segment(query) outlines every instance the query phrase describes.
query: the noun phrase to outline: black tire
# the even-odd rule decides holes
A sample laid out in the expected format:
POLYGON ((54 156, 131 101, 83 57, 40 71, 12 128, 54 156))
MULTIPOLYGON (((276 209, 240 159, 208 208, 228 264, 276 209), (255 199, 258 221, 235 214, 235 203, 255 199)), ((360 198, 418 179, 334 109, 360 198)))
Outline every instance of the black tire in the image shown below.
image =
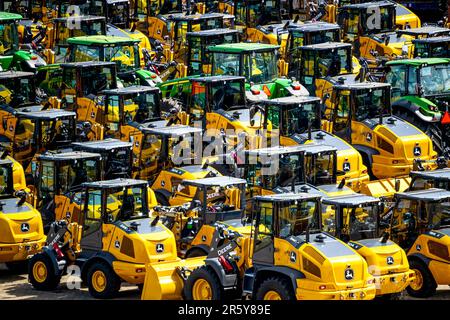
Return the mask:
POLYGON ((265 295, 270 292, 274 292, 283 300, 296 300, 296 297, 291 285, 286 279, 278 277, 269 277, 261 282, 261 284, 256 288, 256 292, 254 292, 254 298, 257 300, 267 300, 265 295))
POLYGON ((159 204, 163 206, 168 206, 170 205, 169 201, 165 195, 160 192, 156 191, 155 194, 156 199, 158 203, 159 204))
POLYGON ((35 254, 29 261, 28 272, 28 277, 30 282, 35 289, 43 291, 51 291, 56 289, 60 282, 61 276, 56 274, 55 273, 54 267, 50 256, 44 253, 35 254), (40 280, 38 277, 39 268, 41 270, 45 270, 45 276, 44 274, 40 280))
POLYGON ((202 267, 195 269, 189 276, 186 282, 183 291, 185 300, 221 300, 224 295, 224 291, 219 279, 215 272, 207 266, 202 266, 202 267), (210 293, 210 299, 198 299, 198 295, 193 292, 195 285, 196 287, 197 282, 202 280, 206 281, 209 287, 210 293))
POLYGON ((185 256, 185 259, 190 258, 197 257, 206 256, 209 254, 202 249, 198 247, 194 247, 189 250, 188 251, 185 256))
POLYGON ((116 296, 120 289, 121 283, 121 279, 117 276, 112 268, 107 263, 103 262, 96 262, 90 266, 88 271, 86 280, 90 295, 98 299, 110 299, 116 296), (98 286, 94 284, 93 277, 97 272, 103 274, 105 282, 104 288, 101 290, 99 290, 98 286))
POLYGON ((28 260, 24 260, 22 261, 6 262, 5 264, 9 270, 15 273, 27 273, 28 269, 28 260))
POLYGON ((434 295, 436 291, 437 285, 431 273, 428 268, 423 262, 415 260, 410 260, 410 269, 416 271, 422 279, 422 285, 416 288, 409 286, 406 289, 409 295, 413 297, 422 298, 426 298, 434 295))

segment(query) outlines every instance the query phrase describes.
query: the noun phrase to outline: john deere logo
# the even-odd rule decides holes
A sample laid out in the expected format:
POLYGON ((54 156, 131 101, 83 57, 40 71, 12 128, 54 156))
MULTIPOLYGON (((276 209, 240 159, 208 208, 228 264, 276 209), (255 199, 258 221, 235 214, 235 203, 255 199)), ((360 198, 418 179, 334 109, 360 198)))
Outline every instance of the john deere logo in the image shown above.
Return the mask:
POLYGON ((349 162, 344 162, 343 165, 343 171, 346 172, 350 171, 351 167, 349 162))
POLYGON ((161 253, 164 252, 164 245, 160 243, 156 245, 156 251, 157 253, 161 253))
POLYGON ((91 118, 95 118, 95 112, 91 112, 91 118))
POLYGON ((394 262, 394 261, 393 257, 389 256, 387 258, 387 263, 388 265, 392 265, 394 262))
POLYGON ((28 232, 30 229, 30 227, 28 223, 22 223, 21 226, 21 231, 24 232, 28 232))
POLYGON ((354 277, 354 273, 353 269, 349 268, 348 267, 345 271, 345 274, 344 275, 346 280, 352 280, 354 277))
POLYGON ((372 139, 372 134, 371 133, 367 133, 366 138, 366 139, 369 143, 372 139))
POLYGON ((421 148, 419 146, 415 146, 417 147, 414 147, 414 156, 420 156, 421 154, 421 148))
POLYGON ((296 253, 293 251, 291 251, 290 256, 290 261, 292 262, 296 262, 296 253))

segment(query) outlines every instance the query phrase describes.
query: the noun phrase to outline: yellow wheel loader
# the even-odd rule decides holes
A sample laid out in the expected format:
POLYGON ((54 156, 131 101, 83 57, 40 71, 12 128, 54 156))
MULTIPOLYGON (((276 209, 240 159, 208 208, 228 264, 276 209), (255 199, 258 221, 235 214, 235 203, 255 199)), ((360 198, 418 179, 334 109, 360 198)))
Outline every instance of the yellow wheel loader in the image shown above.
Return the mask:
POLYGON ((9 154, 8 150, 4 149, 2 151, 0 147, 1 154, 0 155, 0 159, 5 161, 8 160, 12 162, 13 179, 13 183, 14 191, 23 191, 21 190, 28 192, 30 191, 27 186, 25 175, 25 172, 21 164, 16 160, 12 157, 7 154, 9 154))
MULTIPOLYGON (((185 298, 189 300, 222 300, 228 297, 248 297, 255 300, 369 300, 375 297, 375 289, 374 278, 369 274, 367 262, 349 246, 343 242, 323 232, 321 228, 320 196, 302 193, 253 197, 252 220, 255 227, 251 236, 234 238, 235 245, 212 251, 205 261, 205 265, 193 270, 185 280, 183 291, 185 298)), ((158 283, 151 286, 144 286, 144 290, 157 289, 158 283)))
POLYGON ((0 121, 3 123, 0 126, 0 137, 2 144, 17 161, 21 163, 27 175, 31 172, 31 163, 36 156, 49 150, 54 150, 65 147, 75 140, 76 134, 76 112, 61 110, 42 110, 43 106, 31 106, 14 109, 10 107, 0 107, 0 121))
POLYGON ((434 188, 438 188, 450 191, 450 168, 442 168, 444 169, 439 169, 428 171, 411 171, 410 174, 411 179, 410 184, 408 191, 422 190, 427 189, 434 188))
POLYGON ((65 220, 56 221, 52 224, 47 240, 47 244, 40 253, 33 256, 30 261, 29 270, 29 280, 35 289, 42 290, 54 290, 60 282, 61 277, 67 270, 69 266, 78 267, 82 278, 88 286, 90 294, 96 298, 112 298, 118 294, 122 281, 138 285, 143 284, 146 272, 145 268, 148 263, 159 262, 176 258, 176 244, 173 234, 157 219, 150 216, 148 195, 150 190, 146 181, 127 179, 116 179, 97 182, 84 183, 81 190, 74 192, 74 200, 77 204, 71 213, 78 209, 79 217, 70 223, 65 220))
POLYGON ((242 179, 224 176, 218 176, 192 180, 183 180, 169 201, 172 202, 183 200, 182 205, 177 207, 160 207, 155 209, 159 214, 165 226, 169 228, 174 234, 177 242, 178 256, 185 258, 201 256, 207 256, 212 246, 216 230, 215 224, 219 223, 228 229, 249 235, 250 230, 243 221, 245 216, 244 211, 246 207, 245 197, 246 187, 246 181, 242 179))
POLYGON ((323 221, 325 231, 347 243, 365 259, 368 265, 370 274, 374 276, 376 288, 376 296, 391 299, 399 299, 402 293, 415 279, 415 273, 409 269, 408 259, 404 250, 385 235, 380 232, 382 227, 387 227, 387 225, 382 225, 379 216, 382 212, 384 206, 379 198, 358 194, 338 196, 322 199, 322 206, 329 207, 335 212, 323 221))
POLYGON ((45 238, 41 216, 38 211, 26 202, 26 190, 17 190, 16 180, 16 166, 19 165, 6 157, 0 159, 0 263, 6 263, 7 267, 12 269, 26 265, 28 257, 40 251, 45 242, 45 238))
MULTIPOLYGON (((428 161, 437 159, 437 154, 433 149, 432 141, 428 136, 413 125, 393 115, 390 102, 391 88, 389 84, 370 82, 354 83, 340 79, 337 84, 333 85, 330 100, 331 107, 325 111, 325 117, 330 132, 340 137, 355 147, 362 155, 364 164, 368 167, 370 176, 380 179, 407 176, 412 169, 415 160, 428 161)), ((436 164, 431 162, 423 166, 435 170, 436 164)))
POLYGON ((272 131, 267 135, 279 135, 279 142, 281 146, 285 146, 312 143, 329 145, 337 148, 337 168, 346 174, 336 178, 338 183, 344 178, 347 186, 358 192, 364 182, 369 181, 369 177, 367 167, 363 164, 361 155, 351 144, 340 138, 321 129, 322 110, 321 109, 321 100, 316 97, 291 96, 268 100, 262 100, 258 103, 264 110, 264 128, 266 128, 266 123, 270 121, 272 125, 272 131))
POLYGON ((2 71, 0 74, 0 105, 7 105, 13 108, 22 107, 37 104, 43 99, 43 95, 38 95, 37 92, 35 80, 35 75, 33 72, 17 71, 2 71))
POLYGON ((406 290, 413 297, 427 298, 434 294, 438 285, 450 285, 449 259, 450 237, 450 216, 449 212, 450 200, 450 192, 442 189, 431 188, 426 190, 420 190, 398 193, 394 197, 394 205, 385 214, 382 218, 390 223, 389 231, 391 239, 400 245, 407 253, 410 267, 415 273, 415 279, 406 290))

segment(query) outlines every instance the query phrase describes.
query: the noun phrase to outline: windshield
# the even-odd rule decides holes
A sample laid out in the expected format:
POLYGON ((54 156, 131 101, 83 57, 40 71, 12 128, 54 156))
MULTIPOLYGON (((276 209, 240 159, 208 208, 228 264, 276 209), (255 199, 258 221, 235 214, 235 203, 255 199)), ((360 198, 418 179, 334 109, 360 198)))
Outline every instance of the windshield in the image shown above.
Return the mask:
POLYGON ((15 51, 17 50, 18 43, 18 39, 17 26, 14 22, 8 21, 10 22, 3 22, 5 23, 0 22, 0 55, 7 55, 11 54, 15 51))
POLYGON ((212 100, 212 110, 222 109, 227 110, 235 106, 241 106, 245 105, 245 101, 244 84, 242 81, 228 81, 224 82, 216 82, 212 84, 211 92, 212 100))
POLYGON ((118 205, 114 207, 107 206, 108 222, 122 221, 126 221, 136 219, 149 217, 147 202, 148 192, 146 187, 135 187, 133 188, 118 188, 110 189, 106 190, 107 197, 112 197, 118 200, 118 205))
POLYGON ((293 236, 299 236, 305 234, 308 230, 312 233, 320 231, 321 227, 319 210, 318 209, 318 205, 316 201, 302 201, 297 204, 285 205, 282 204, 279 215, 280 215, 280 238, 287 238, 293 236))
POLYGON ((415 57, 427 58, 432 57, 437 57, 446 58, 449 56, 450 50, 450 42, 441 43, 437 44, 414 42, 415 57))
POLYGON ((60 165, 58 173, 57 181, 59 181, 60 187, 60 193, 64 193, 74 189, 75 188, 80 187, 82 183, 86 182, 90 182, 97 181, 99 177, 99 162, 92 160, 77 160, 66 163, 66 161, 60 165))
POLYGON ((336 183, 335 166, 336 157, 335 153, 319 153, 315 154, 310 154, 305 156, 305 177, 304 181, 313 185, 321 185, 332 184, 336 183))
POLYGON ((67 45, 67 39, 69 38, 81 36, 100 35, 104 34, 105 26, 104 21, 80 21, 80 28, 74 28, 71 26, 67 26, 68 22, 70 25, 71 21, 69 20, 65 20, 61 21, 56 21, 56 38, 57 36, 56 43, 58 45, 67 45))
POLYGON ((23 104, 28 103, 34 103, 36 99, 36 93, 34 83, 31 78, 5 78, 0 80, 0 104, 8 104, 12 107, 17 107, 23 104))
MULTIPOLYGON (((48 150, 55 150, 59 147, 70 144, 71 142, 75 140, 75 119, 74 118, 70 119, 64 119, 43 121, 39 121, 36 129, 39 131, 34 132, 34 139, 38 139, 38 141, 34 141, 34 146, 48 150)), ((35 121, 32 126, 35 127, 35 121)), ((26 119, 23 120, 27 121, 26 119)))
POLYGON ((286 106, 269 106, 268 111, 268 120, 270 120, 274 129, 280 129, 280 134, 283 136, 291 136, 295 134, 301 134, 307 132, 309 126, 313 129, 320 129, 321 120, 316 103, 306 103, 302 104, 297 104, 286 106))
POLYGON ((13 182, 12 177, 13 179, 12 169, 12 165, 3 165, 1 166, 0 167, 0 197, 5 196, 9 196, 13 194, 12 185, 13 187, 13 182))
POLYGON ((140 68, 139 51, 137 43, 136 45, 127 45, 111 47, 105 47, 105 61, 112 61, 116 62, 117 66, 117 71, 120 72, 131 71, 140 68))
POLYGON ((300 30, 296 30, 292 31, 292 36, 291 45, 294 50, 301 46, 321 43, 328 42, 339 42, 339 29, 335 30, 331 30, 311 32, 305 32, 300 30))
POLYGON ((367 205, 357 208, 353 207, 342 208, 342 212, 343 228, 341 232, 349 235, 350 239, 355 241, 363 239, 369 239, 376 238, 378 235, 377 225, 378 209, 378 205, 367 205))
POLYGON ((450 200, 440 202, 435 202, 427 203, 426 206, 428 213, 428 218, 429 228, 434 229, 438 229, 446 227, 450 227, 450 200))
POLYGON ((389 32, 394 30, 395 24, 395 6, 390 7, 369 7, 363 10, 355 9, 345 11, 340 14, 340 19, 344 19, 344 33, 349 33, 354 35, 361 34, 368 34, 389 32))
POLYGON ((421 190, 433 188, 438 188, 446 190, 449 190, 450 188, 449 180, 441 180, 425 179, 420 177, 416 177, 411 183, 410 190, 421 190))
POLYGON ((425 95, 449 94, 450 90, 450 64, 446 65, 431 65, 424 67, 420 68, 420 74, 422 86, 425 95))
POLYGON ((256 84, 270 82, 274 81, 278 75, 276 55, 274 51, 267 51, 263 52, 255 52, 244 55, 244 69, 242 75, 246 77, 249 82, 253 82, 256 84))
POLYGON ((389 111, 389 107, 386 105, 385 100, 386 94, 390 94, 383 89, 377 89, 368 91, 370 90, 360 92, 360 91, 354 94, 355 114, 357 121, 363 121, 367 119, 372 119, 380 116, 381 115, 386 116, 390 115, 389 111))
MULTIPOLYGON (((82 84, 83 96, 88 96, 89 94, 98 95, 99 92, 103 90, 111 89, 116 87, 116 80, 113 74, 113 68, 109 67, 97 67, 93 68, 87 68, 82 70, 82 84)), ((65 73, 69 76, 72 73, 65 73)))
MULTIPOLYGON (((324 77, 328 76, 332 77, 337 76, 341 74, 351 73, 352 71, 350 48, 341 48, 336 50, 324 50, 318 51, 317 62, 319 77, 324 77)), ((308 63, 307 60, 305 60, 305 63, 308 63)))
POLYGON ((214 66, 212 71, 212 75, 229 75, 240 76, 240 54, 222 53, 214 52, 213 55, 214 66))

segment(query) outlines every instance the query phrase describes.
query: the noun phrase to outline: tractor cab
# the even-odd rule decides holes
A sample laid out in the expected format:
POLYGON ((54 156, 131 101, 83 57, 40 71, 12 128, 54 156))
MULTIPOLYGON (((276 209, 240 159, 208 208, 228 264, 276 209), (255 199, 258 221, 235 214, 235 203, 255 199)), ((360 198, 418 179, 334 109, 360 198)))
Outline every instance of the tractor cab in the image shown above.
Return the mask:
POLYGON ((311 143, 328 145, 337 147, 337 167, 346 174, 338 177, 338 183, 344 178, 346 185, 356 191, 359 191, 362 183, 369 180, 367 169, 363 163, 361 156, 355 148, 342 139, 321 129, 321 100, 316 97, 285 97, 277 99, 263 100, 258 103, 264 108, 264 126, 270 120, 273 133, 279 135, 280 145, 285 146, 311 143))
POLYGON ((130 17, 130 0, 97 0, 95 1, 90 1, 85 4, 81 6, 82 10, 91 15, 101 17, 105 17, 106 21, 119 28, 124 29, 129 29, 131 24, 130 17))
MULTIPOLYGON (((414 40, 419 40, 446 37, 450 36, 450 29, 448 28, 433 26, 424 26, 424 27, 400 30, 397 31, 397 34, 402 35, 406 35, 412 38, 411 40, 414 46, 418 43, 414 40)), ((408 57, 413 58, 417 56, 415 47, 414 47, 414 51, 410 51, 408 57)), ((444 57, 449 57, 447 56, 441 56, 444 57)), ((432 55, 428 57, 433 57, 432 55)), ((419 46, 420 48, 420 43, 419 46)))
POLYGON ((77 22, 79 26, 77 29, 72 27, 74 17, 65 17, 53 19, 53 30, 50 34, 48 47, 53 49, 55 52, 55 63, 60 63, 64 62, 66 57, 69 53, 68 51, 69 45, 67 40, 70 38, 83 36, 106 35, 106 22, 104 17, 98 16, 77 16, 77 22))
MULTIPOLYGON (((134 166, 134 170, 139 178, 150 180, 158 180, 163 179, 165 173, 160 173, 176 166, 188 165, 193 164, 194 160, 197 160, 202 151, 201 140, 202 129, 196 128, 190 126, 177 124, 169 126, 155 126, 151 123, 146 123, 137 127, 135 132, 130 132, 131 141, 133 142, 134 166), (200 143, 200 151, 195 143, 200 143)), ((160 186, 164 187, 167 182, 161 182, 160 186)))
POLYGON ((66 209, 74 206, 68 199, 68 193, 72 191, 79 191, 82 183, 90 181, 97 181, 102 179, 102 174, 101 155, 97 153, 92 153, 77 151, 63 151, 61 152, 47 152, 37 157, 37 162, 32 164, 32 172, 34 180, 33 184, 29 186, 32 191, 32 203, 37 209, 41 211, 45 226, 56 220, 66 219, 70 221, 71 217, 66 217, 66 209))
POLYGON ((101 61, 108 62, 115 62, 117 65, 117 76, 126 84, 135 84, 140 83, 154 86, 153 80, 156 81, 157 76, 146 78, 145 70, 141 70, 141 62, 139 46, 139 40, 134 39, 127 37, 120 37, 100 35, 98 36, 86 36, 71 38, 67 40, 69 47, 69 53, 65 62, 101 61), (142 83, 147 80, 148 83, 142 83))
POLYGON ((34 77, 34 73, 30 72, 16 71, 4 71, 0 73, 0 105, 7 105, 13 108, 22 107, 36 104, 37 100, 36 89, 34 77))
POLYGON ((275 45, 255 43, 236 43, 232 44, 223 44, 208 47, 212 61, 212 70, 211 74, 216 76, 225 75, 244 76, 246 79, 246 90, 256 92, 262 91, 271 99, 291 95, 308 95, 307 90, 295 80, 283 78, 279 78, 277 74, 287 74, 287 66, 280 66, 280 73, 278 69, 278 52, 279 46, 275 45))
POLYGON ((76 151, 82 151, 90 153, 99 153, 102 157, 102 165, 104 172, 104 179, 127 178, 131 177, 133 153, 132 152, 132 143, 109 138, 108 138, 100 141, 78 142, 72 143, 72 148, 76 151))
POLYGON ((409 295, 422 298, 430 297, 434 294, 438 285, 450 285, 449 275, 450 269, 447 261, 450 244, 450 191, 434 188, 398 193, 394 197, 395 203, 382 218, 390 222, 389 234, 392 240, 400 245, 406 251, 411 269, 415 271, 416 278, 407 289, 409 295))
POLYGON ((346 5, 339 8, 338 13, 337 21, 343 30, 343 38, 344 42, 353 43, 354 54, 357 58, 362 57, 370 60, 373 59, 373 51, 378 52, 379 56, 384 56, 390 59, 403 56, 408 56, 411 50, 411 37, 401 35, 396 33, 396 3, 389 1, 381 1, 377 2, 370 2, 346 5))
MULTIPOLYGON (((241 231, 245 230, 245 224, 243 223, 245 216, 244 211, 246 207, 245 195, 246 185, 246 181, 243 179, 225 176, 223 176, 191 180, 183 180, 174 191, 168 202, 184 203, 187 208, 187 215, 181 212, 174 215, 166 215, 163 219, 165 225, 174 232, 175 237, 177 240, 179 255, 187 258, 197 256, 208 255, 207 247, 211 247, 216 223, 241 231)), ((247 230, 249 234, 251 230, 247 230)))
POLYGON ((9 113, 3 117, 3 128, 0 129, 0 136, 5 142, 1 143, 6 146, 12 156, 21 163, 26 172, 31 171, 30 165, 35 156, 48 150, 55 150, 67 146, 76 139, 76 113, 63 110, 42 110, 42 106, 35 106, 16 109, 8 108, 1 110, 9 113))
POLYGON ((323 22, 312 22, 308 23, 306 22, 301 24, 294 23, 290 23, 287 28, 288 34, 287 46, 286 55, 296 55, 298 47, 314 44, 322 43, 327 42, 340 42, 340 25, 323 22))
POLYGON ((433 139, 436 150, 442 153, 450 144, 450 136, 447 129, 449 123, 448 106, 450 102, 450 59, 446 58, 418 58, 394 61, 386 63, 387 70, 386 77, 386 82, 390 83, 392 87, 392 105, 393 113, 406 120, 414 124, 429 135, 433 139))
MULTIPOLYGON (((331 124, 331 132, 354 146, 362 155, 364 164, 368 167, 369 174, 379 179, 403 176, 408 175, 412 169, 414 160, 418 159, 424 161, 435 159, 437 155, 433 148, 431 139, 413 125, 397 117, 392 115, 390 102, 391 90, 389 84, 373 82, 353 83, 342 80, 341 83, 333 86, 330 103, 331 107, 325 113, 326 120, 331 124)), ((431 163, 426 167, 431 168, 431 163)))
POLYGON ((353 68, 352 57, 352 50, 350 44, 338 42, 326 42, 317 44, 303 46, 298 48, 298 57, 292 56, 289 67, 289 76, 297 78, 308 90, 311 94, 315 93, 316 96, 322 98, 325 93, 339 77, 345 77, 353 80, 358 71, 353 68))
POLYGON ((59 2, 63 2, 65 1, 42 0, 4 0, 0 5, 0 11, 5 11, 22 15, 25 19, 39 21, 43 23, 47 23, 58 16, 58 11, 56 7, 59 2))
POLYGON ((410 186, 408 190, 414 191, 415 190, 421 190, 433 188, 437 188, 446 190, 450 190, 450 168, 442 168, 444 169, 439 169, 428 171, 411 171, 410 174, 411 179, 410 186))
POLYGON ((414 51, 413 58, 446 58, 450 56, 450 36, 438 36, 436 37, 427 38, 421 39, 416 39, 412 40, 414 47, 414 51))
POLYGON ((211 63, 210 54, 208 50, 208 46, 222 44, 236 43, 239 42, 239 34, 238 30, 228 29, 213 29, 209 30, 206 30, 194 32, 189 32, 186 34, 188 49, 187 55, 183 59, 187 68, 187 76, 200 75, 206 75, 211 74, 211 63))
POLYGON ((161 119, 161 104, 160 91, 158 88, 145 86, 131 86, 129 87, 105 90, 100 92, 102 97, 99 103, 103 110, 104 114, 104 118, 100 125, 105 126, 105 136, 115 137, 128 142, 130 138, 130 131, 133 132, 138 124, 148 122, 156 123, 161 121, 161 125, 165 125, 165 121, 161 119))
MULTIPOLYGON (((331 208, 334 213, 326 217, 323 213, 323 222, 325 231, 347 243, 365 259, 370 267, 369 271, 374 275, 377 286, 377 290, 376 295, 389 297, 398 296, 414 279, 415 273, 410 270, 405 251, 392 241, 387 239, 386 234, 381 238, 381 229, 389 226, 380 224, 379 216, 383 209, 383 205, 381 199, 359 194, 354 194, 327 198, 322 198, 322 206, 331 208), (389 252, 387 258, 385 252, 389 252)), ((326 212, 328 208, 322 208, 322 212, 326 212)))

